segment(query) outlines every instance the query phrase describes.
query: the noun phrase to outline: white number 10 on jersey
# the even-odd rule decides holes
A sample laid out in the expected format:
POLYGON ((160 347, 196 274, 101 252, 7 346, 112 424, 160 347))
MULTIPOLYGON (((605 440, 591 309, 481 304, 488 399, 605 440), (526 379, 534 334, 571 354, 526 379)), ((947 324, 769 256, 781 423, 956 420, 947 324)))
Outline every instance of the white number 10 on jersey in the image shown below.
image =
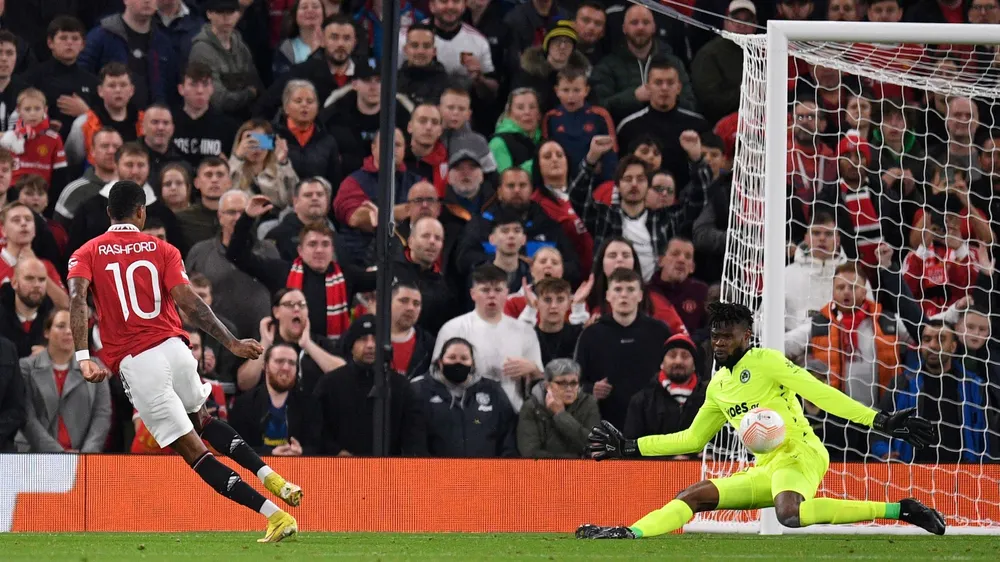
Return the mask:
POLYGON ((148 320, 154 318, 161 313, 161 302, 160 283, 157 269, 153 263, 147 260, 139 260, 129 265, 125 272, 125 283, 123 284, 120 264, 114 263, 108 265, 105 271, 111 271, 113 275, 124 318, 127 322, 132 311, 140 318, 148 320), (153 309, 148 312, 141 309, 138 300, 135 282, 136 269, 143 268, 148 270, 151 276, 151 282, 153 301, 153 309), (126 286, 128 291, 127 298, 125 290, 126 286))

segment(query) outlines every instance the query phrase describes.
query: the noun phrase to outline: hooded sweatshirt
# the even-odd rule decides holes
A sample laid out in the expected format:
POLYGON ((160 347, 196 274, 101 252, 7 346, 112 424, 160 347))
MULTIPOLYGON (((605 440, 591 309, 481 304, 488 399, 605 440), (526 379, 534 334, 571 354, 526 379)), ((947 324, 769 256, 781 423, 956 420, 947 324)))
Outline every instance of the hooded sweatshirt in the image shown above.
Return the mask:
POLYGON ((534 154, 541 139, 541 129, 537 128, 531 132, 526 131, 509 117, 505 117, 498 123, 493 137, 488 144, 497 164, 497 172, 501 173, 508 168, 518 166, 531 173, 534 162, 534 154))
POLYGON ((663 344, 672 335, 665 323, 641 313, 630 326, 622 326, 610 314, 604 316, 594 324, 583 331, 577 344, 576 361, 581 365, 581 382, 587 392, 592 392, 594 383, 606 379, 613 387, 611 392, 606 398, 599 400, 602 419, 608 420, 617 427, 623 427, 630 399, 646 385, 651 376, 658 372, 662 357, 663 344))
POLYGON ((208 65, 213 69, 214 93, 211 100, 212 106, 226 113, 245 112, 249 115, 250 104, 257 98, 263 86, 253 61, 251 53, 238 31, 232 33, 230 49, 226 49, 207 23, 200 33, 193 39, 189 62, 199 61, 208 65))

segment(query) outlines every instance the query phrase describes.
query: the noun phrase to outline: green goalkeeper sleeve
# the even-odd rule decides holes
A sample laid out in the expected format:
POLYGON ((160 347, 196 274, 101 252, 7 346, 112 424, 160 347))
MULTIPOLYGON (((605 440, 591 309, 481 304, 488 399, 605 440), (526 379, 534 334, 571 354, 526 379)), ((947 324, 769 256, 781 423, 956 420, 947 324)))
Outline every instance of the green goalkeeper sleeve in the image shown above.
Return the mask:
POLYGON ((642 437, 637 440, 640 453, 644 456, 666 456, 700 452, 711 438, 723 427, 727 420, 723 413, 712 399, 712 386, 710 385, 706 395, 705 402, 688 428, 676 433, 664 435, 654 435, 642 437))

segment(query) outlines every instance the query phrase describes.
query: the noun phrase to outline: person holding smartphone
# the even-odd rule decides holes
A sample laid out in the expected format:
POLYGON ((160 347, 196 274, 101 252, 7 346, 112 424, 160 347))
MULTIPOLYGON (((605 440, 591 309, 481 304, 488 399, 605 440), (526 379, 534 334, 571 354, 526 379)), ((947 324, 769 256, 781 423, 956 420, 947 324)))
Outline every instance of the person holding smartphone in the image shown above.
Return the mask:
POLYGON ((255 194, 262 194, 268 197, 279 211, 290 205, 292 192, 299 179, 289 159, 288 143, 285 139, 276 137, 272 126, 269 122, 259 119, 253 119, 244 123, 239 129, 235 137, 233 154, 229 160, 233 187, 255 194))

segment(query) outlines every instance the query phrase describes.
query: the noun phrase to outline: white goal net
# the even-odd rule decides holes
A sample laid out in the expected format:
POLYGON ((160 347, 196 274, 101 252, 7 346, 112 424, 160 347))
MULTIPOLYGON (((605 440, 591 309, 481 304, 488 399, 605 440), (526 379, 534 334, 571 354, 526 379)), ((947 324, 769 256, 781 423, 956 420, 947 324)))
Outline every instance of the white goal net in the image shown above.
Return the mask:
MULTIPOLYGON (((981 26, 783 22, 769 35, 724 35, 744 48, 744 66, 722 287, 722 300, 746 304, 759 313, 758 335, 765 346, 785 349, 786 355, 862 403, 894 410, 916 406, 919 415, 939 424, 941 443, 920 451, 846 423, 806 404, 806 414, 831 453, 830 469, 818 495, 880 501, 916 497, 946 515, 951 532, 1000 533, 1000 332, 1000 302, 994 289, 994 243, 1000 243, 1000 83, 1000 55, 994 46, 1000 34, 986 35, 981 26), (782 36, 777 53, 788 52, 788 73, 769 71, 768 52, 782 36), (860 42, 861 36, 888 42, 876 44, 860 42), (982 38, 980 45, 966 45, 972 36, 982 38), (767 208, 772 201, 784 209, 767 208)), ((785 532, 758 512, 721 512, 698 515, 687 530, 726 532, 785 532)), ((724 431, 704 452, 704 477, 726 476, 753 463, 732 432, 724 431)), ((911 532, 905 525, 856 525, 802 529, 807 532, 911 532)))

